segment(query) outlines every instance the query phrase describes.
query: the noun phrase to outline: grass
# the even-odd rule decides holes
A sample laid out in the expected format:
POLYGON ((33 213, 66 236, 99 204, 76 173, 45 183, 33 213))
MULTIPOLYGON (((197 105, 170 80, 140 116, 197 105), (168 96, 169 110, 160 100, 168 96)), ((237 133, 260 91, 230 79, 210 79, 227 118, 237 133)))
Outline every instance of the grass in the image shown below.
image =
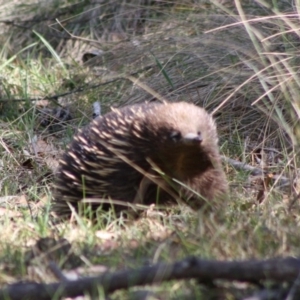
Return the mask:
MULTIPOLYGON (((132 221, 117 219, 113 213, 102 212, 96 225, 83 217, 76 222, 55 223, 49 211, 52 184, 57 161, 76 130, 92 119, 92 103, 97 100, 101 102, 102 113, 109 111, 110 107, 141 102, 154 96, 126 78, 130 75, 151 88, 165 98, 174 101, 181 99, 203 105, 216 116, 219 130, 221 151, 227 156, 257 166, 253 153, 258 148, 265 149, 269 169, 297 181, 299 132, 298 119, 299 114, 298 29, 298 6, 285 5, 280 1, 257 1, 257 6, 235 1, 235 5, 218 3, 214 1, 185 1, 183 5, 166 3, 160 6, 137 0, 140 9, 134 9, 129 0, 122 9, 114 3, 104 2, 103 7, 103 24, 96 17, 100 10, 85 3, 67 2, 58 7, 53 4, 48 11, 36 7, 34 3, 23 6, 19 2, 21 28, 7 24, 2 31, 0 39, 4 41, 0 59, 1 76, 0 81, 0 229, 1 233, 0 256, 0 286, 20 280, 32 280, 47 282, 56 279, 44 266, 53 259, 65 270, 85 266, 89 273, 91 265, 101 265, 111 271, 136 267, 161 261, 172 262, 190 255, 223 260, 273 257, 278 256, 299 256, 299 201, 290 208, 290 203, 298 190, 273 188, 271 183, 263 190, 268 197, 261 203, 257 202, 258 186, 249 174, 224 165, 231 187, 229 204, 222 213, 222 222, 189 210, 184 206, 168 208, 162 215, 148 210, 148 216, 132 221), (40 125, 42 109, 62 106, 69 108, 72 120, 57 126, 54 131, 40 125), (62 236, 72 247, 57 257, 46 256, 62 236), (83 65, 80 58, 92 48, 105 51, 102 55, 93 57, 83 65), (52 247, 43 248, 39 243, 44 238, 55 240, 52 247), (78 38, 70 38, 55 21, 56 16, 65 28, 78 38), (47 99, 48 96, 66 94, 62 97, 47 99), (36 17, 37 22, 29 23, 31 15, 36 17), (142 22, 130 22, 134 17, 142 22), (74 10, 66 10, 69 4, 74 10), (65 34, 58 37, 55 32, 65 34)), ((163 299, 206 299, 207 293, 204 288, 192 282, 173 282, 152 288, 163 299)), ((240 295, 249 294, 253 287, 249 286, 244 290, 226 288, 222 299, 237 299, 240 295)), ((121 291, 114 294, 113 299, 133 298, 137 289, 127 292, 121 291)), ((1 17, 16 21, 15 16, 7 11, 7 15, 1 17)))

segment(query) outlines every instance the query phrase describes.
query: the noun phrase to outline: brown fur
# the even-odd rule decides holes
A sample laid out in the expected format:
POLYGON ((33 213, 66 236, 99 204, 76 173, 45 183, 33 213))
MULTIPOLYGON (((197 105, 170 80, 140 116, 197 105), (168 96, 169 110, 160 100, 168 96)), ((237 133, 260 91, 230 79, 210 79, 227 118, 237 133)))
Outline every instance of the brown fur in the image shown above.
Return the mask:
MULTIPOLYGON (((227 190, 227 182, 222 167, 218 147, 218 138, 215 124, 212 118, 205 110, 194 105, 183 102, 177 103, 146 103, 113 110, 109 113, 96 119, 76 136, 62 158, 58 175, 55 186, 53 208, 57 213, 63 215, 70 212, 67 202, 76 208, 83 198, 96 198, 118 200, 123 202, 148 204, 157 202, 164 203, 171 199, 176 200, 180 199, 195 209, 199 208, 206 202, 214 207, 218 207, 226 196, 227 190), (160 186, 160 193, 157 199, 157 186, 160 186)), ((113 205, 118 212, 125 208, 119 205, 113 205)), ((103 209, 109 208, 111 204, 102 204, 103 209)), ((93 208, 97 208, 101 204, 93 204, 93 208)))

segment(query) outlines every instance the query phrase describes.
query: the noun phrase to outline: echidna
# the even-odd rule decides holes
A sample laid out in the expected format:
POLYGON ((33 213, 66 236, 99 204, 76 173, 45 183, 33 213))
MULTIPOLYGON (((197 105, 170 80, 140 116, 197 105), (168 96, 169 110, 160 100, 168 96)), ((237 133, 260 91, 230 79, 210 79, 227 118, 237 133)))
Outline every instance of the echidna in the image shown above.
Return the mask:
POLYGON ((117 212, 127 207, 116 204, 121 202, 146 204, 157 203, 163 204, 170 200, 176 200, 180 199, 195 209, 199 208, 206 202, 215 205, 221 202, 227 191, 227 182, 222 168, 218 145, 218 138, 215 124, 213 119, 204 109, 185 102, 171 103, 159 103, 155 102, 132 105, 119 109, 114 109, 110 112, 97 118, 77 134, 60 161, 60 166, 55 183, 53 209, 58 215, 65 215, 71 212, 69 204, 77 208, 84 198, 93 198, 99 201, 91 204, 93 209, 98 208, 107 209, 113 205, 117 212), (98 199, 106 199, 103 204, 98 199))

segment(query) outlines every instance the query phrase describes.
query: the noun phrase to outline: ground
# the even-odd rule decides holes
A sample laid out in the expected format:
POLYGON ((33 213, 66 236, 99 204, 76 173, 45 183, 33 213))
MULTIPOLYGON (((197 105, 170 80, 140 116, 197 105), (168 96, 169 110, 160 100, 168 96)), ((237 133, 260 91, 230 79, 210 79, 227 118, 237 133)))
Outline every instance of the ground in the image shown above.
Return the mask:
MULTIPOLYGON (((64 1, 54 2, 1 0, 0 5, 0 39, 2 47, 0 54, 0 204, 1 249, 0 254, 1 286, 22 280, 49 282, 57 280, 47 266, 52 260, 67 274, 71 268, 90 275, 93 271, 91 266, 99 266, 96 272, 121 270, 161 262, 174 262, 191 255, 222 260, 299 256, 298 150, 299 146, 299 59, 298 6, 284 1, 160 1, 130 0, 119 2, 64 1), (95 224, 84 218, 58 223, 50 213, 51 189, 60 156, 76 131, 93 119, 93 102, 100 101, 102 115, 112 108, 154 99, 181 100, 192 102, 204 107, 216 118, 220 140, 220 150, 224 158, 224 166, 230 185, 230 200, 225 210, 209 217, 180 205, 159 211, 153 206, 137 220, 117 219, 113 213, 102 212, 95 224), (49 251, 63 243, 62 251, 49 251), (236 168, 229 159, 241 164, 236 168)), ((146 288, 162 299, 207 299, 207 289, 193 281, 177 281, 146 288)), ((254 287, 250 285, 241 287, 224 285, 222 299, 239 299, 245 294, 249 295, 254 287)), ((121 291, 111 295, 115 299, 132 298, 136 291, 121 291)))

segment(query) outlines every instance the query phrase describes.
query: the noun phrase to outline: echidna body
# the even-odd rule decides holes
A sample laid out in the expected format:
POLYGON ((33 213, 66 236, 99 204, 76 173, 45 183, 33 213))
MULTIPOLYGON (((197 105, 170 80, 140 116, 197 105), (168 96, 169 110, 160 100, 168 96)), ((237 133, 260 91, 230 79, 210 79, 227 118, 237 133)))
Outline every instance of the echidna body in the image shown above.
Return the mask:
MULTIPOLYGON (((68 203, 77 208, 84 198, 115 200, 124 202, 149 204, 157 202, 161 204, 173 199, 180 199, 196 209, 202 206, 205 200, 214 205, 220 203, 227 192, 227 182, 222 167, 218 147, 218 138, 215 124, 212 118, 204 109, 185 102, 176 103, 147 103, 134 105, 115 110, 97 118, 77 134, 60 161, 60 166, 55 184, 53 208, 56 213, 60 215, 70 214, 70 209, 68 203)), ((111 207, 107 200, 106 204, 95 203, 91 207, 96 208, 100 206, 104 209, 111 207)), ((113 205, 118 212, 127 206, 113 205)))

